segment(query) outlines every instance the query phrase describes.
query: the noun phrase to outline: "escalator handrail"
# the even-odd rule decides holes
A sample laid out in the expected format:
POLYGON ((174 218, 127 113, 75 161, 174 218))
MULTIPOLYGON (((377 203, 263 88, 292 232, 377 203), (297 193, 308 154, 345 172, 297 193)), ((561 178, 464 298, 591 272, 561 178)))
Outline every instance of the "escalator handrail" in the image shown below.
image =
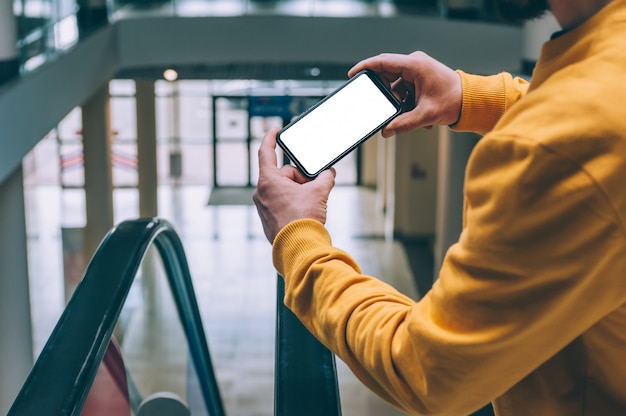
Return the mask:
POLYGON ((125 221, 112 229, 103 240, 89 264, 83 278, 73 294, 11 408, 7 416, 72 415, 79 416, 136 274, 149 247, 154 244, 160 254, 184 330, 187 337, 191 358, 196 370, 200 387, 210 416, 224 416, 224 410, 215 376, 183 246, 174 229, 166 220, 154 218, 125 221))
POLYGON ((277 284, 276 342, 275 357, 274 416, 320 416, 338 416, 342 414, 336 367, 335 355, 315 338, 290 310, 284 305, 283 300, 285 292, 283 276, 278 275, 277 284))

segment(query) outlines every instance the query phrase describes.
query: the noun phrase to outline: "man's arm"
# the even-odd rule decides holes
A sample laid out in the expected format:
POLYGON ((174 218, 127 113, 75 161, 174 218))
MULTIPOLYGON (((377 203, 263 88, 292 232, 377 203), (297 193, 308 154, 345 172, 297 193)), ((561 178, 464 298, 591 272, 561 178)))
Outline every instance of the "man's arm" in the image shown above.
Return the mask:
POLYGON ((274 264, 286 283, 285 302, 314 335, 346 362, 361 381, 382 397, 408 412, 418 414, 468 414, 501 395, 561 350, 593 324, 624 302, 624 295, 605 279, 624 267, 622 231, 611 206, 593 181, 575 164, 551 150, 519 138, 488 137, 479 143, 468 169, 466 226, 458 243, 449 250, 439 278, 429 293, 417 303, 383 282, 364 274, 350 256, 332 245, 329 235, 320 222, 304 219, 292 222, 282 229, 275 238, 273 250, 274 264))

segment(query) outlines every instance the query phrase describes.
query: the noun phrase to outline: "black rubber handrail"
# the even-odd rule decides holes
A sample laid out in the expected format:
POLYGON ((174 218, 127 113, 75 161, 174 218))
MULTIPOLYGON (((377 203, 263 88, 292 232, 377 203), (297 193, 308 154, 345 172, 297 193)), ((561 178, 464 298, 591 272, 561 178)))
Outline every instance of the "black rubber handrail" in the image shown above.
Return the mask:
POLYGON ((112 229, 104 239, 92 259, 81 282, 77 287, 9 412, 8 416, 79 415, 110 340, 115 326, 141 262, 150 246, 154 244, 160 254, 184 330, 207 410, 211 416, 223 416, 224 412, 218 386, 216 381, 187 263, 181 242, 173 228, 167 221, 159 219, 139 219, 124 222, 112 229))
POLYGON ((275 416, 341 416, 341 409, 335 358, 334 354, 318 341, 283 303, 284 293, 284 279, 279 275, 277 285, 276 345, 275 356, 275 373, 274 412, 275 416))

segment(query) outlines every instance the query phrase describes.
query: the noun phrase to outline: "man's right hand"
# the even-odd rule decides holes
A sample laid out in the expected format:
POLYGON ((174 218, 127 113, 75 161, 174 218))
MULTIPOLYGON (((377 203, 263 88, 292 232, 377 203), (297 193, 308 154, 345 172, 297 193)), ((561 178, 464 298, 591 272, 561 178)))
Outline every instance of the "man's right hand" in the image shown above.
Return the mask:
POLYGON ((395 54, 382 54, 363 60, 350 69, 348 74, 350 78, 363 69, 369 69, 377 73, 394 94, 404 105, 404 112, 385 127, 382 132, 383 137, 389 137, 397 133, 404 133, 421 127, 429 128, 435 125, 448 125, 456 123, 460 117, 462 101, 462 88, 460 76, 458 73, 422 52, 417 51, 409 55, 395 54))
POLYGON ((332 167, 322 172, 314 179, 310 179, 304 176, 298 169, 291 165, 277 166, 276 143, 277 127, 267 132, 258 150, 259 164, 259 175, 257 188, 253 195, 253 199, 263 226, 264 232, 271 244, 280 230, 289 223, 301 219, 314 219, 324 224, 326 220, 328 199, 335 182, 336 171, 332 167))

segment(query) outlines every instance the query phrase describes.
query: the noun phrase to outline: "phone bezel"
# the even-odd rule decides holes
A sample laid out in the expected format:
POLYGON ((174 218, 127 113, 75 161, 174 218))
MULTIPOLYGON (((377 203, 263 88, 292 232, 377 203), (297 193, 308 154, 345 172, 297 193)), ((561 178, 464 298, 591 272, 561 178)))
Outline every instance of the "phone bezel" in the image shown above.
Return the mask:
POLYGON ((293 164, 306 176, 310 178, 314 178, 350 153, 362 143, 371 137, 402 112, 402 105, 374 72, 366 69, 357 73, 342 85, 312 106, 305 111, 280 130, 277 134, 277 143, 293 164), (395 113, 364 136, 316 172, 308 172, 300 162, 293 154, 285 143, 281 139, 281 134, 331 98, 340 91, 361 76, 367 76, 377 86, 380 91, 396 109, 395 113))

